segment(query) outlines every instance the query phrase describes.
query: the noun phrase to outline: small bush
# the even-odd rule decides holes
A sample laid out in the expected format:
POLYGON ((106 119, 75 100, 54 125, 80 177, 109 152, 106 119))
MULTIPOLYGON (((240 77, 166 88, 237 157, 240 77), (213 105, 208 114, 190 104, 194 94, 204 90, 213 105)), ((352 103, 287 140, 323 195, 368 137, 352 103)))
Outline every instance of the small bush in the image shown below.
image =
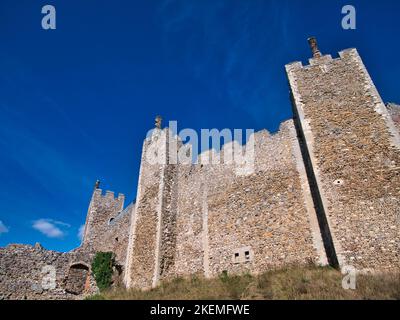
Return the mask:
POLYGON ((112 283, 113 267, 115 263, 114 261, 114 257, 112 252, 97 252, 94 259, 92 263, 92 270, 97 286, 101 292, 109 288, 112 283))

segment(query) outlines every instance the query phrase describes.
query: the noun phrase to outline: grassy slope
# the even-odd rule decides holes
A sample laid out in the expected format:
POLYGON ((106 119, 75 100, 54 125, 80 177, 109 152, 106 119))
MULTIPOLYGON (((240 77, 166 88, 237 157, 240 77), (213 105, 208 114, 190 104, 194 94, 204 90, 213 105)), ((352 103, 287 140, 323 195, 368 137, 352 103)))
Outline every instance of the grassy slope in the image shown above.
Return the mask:
POLYGON ((152 290, 143 292, 139 290, 114 289, 89 298, 92 299, 169 300, 233 299, 350 299, 400 299, 400 275, 358 275, 356 279, 356 290, 343 290, 342 285, 342 276, 339 271, 330 268, 310 267, 293 267, 285 269, 270 271, 257 276, 246 275, 238 276, 227 276, 222 275, 216 279, 205 279, 201 277, 179 278, 172 281, 163 283, 158 287, 152 290))

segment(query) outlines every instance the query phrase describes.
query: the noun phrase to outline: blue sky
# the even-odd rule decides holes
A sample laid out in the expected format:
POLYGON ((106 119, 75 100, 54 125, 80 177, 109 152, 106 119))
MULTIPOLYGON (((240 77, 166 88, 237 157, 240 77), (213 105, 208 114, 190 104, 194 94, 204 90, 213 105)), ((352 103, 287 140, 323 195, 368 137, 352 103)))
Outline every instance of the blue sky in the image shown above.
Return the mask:
POLYGON ((1 0, 0 7, 0 247, 10 243, 41 243, 48 249, 67 251, 79 245, 78 231, 84 222, 94 182, 100 178, 103 188, 126 194, 128 202, 135 199, 142 142, 148 130, 153 127, 155 115, 161 114, 165 120, 178 120, 178 128, 219 128, 267 129, 274 132, 282 121, 292 117, 284 64, 299 60, 306 62, 311 55, 306 40, 311 35, 317 36, 321 51, 336 56, 338 51, 352 46, 358 49, 384 100, 400 102, 398 79, 400 72, 399 14, 400 1, 250 0, 161 0, 133 1, 65 0, 61 1, 1 0), (41 27, 41 7, 47 4, 55 5, 57 12, 57 29, 44 31, 41 27), (343 30, 341 26, 341 8, 346 4, 353 4, 357 11, 357 30, 343 30))

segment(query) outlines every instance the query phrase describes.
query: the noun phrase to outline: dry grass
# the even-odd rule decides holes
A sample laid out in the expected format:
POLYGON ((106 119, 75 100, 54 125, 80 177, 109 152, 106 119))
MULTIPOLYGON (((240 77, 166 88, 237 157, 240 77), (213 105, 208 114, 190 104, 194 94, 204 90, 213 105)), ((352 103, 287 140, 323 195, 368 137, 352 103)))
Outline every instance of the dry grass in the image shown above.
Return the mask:
POLYGON ((311 267, 291 267, 286 269, 270 271, 257 276, 246 275, 238 276, 231 276, 223 275, 215 279, 206 279, 201 277, 179 278, 172 281, 163 283, 158 287, 148 291, 115 289, 88 298, 95 300, 105 299, 118 300, 212 300, 216 299, 227 300, 236 300, 241 299, 246 300, 288 300, 301 300, 305 299, 320 300, 332 299, 336 300, 343 299, 400 299, 400 275, 357 275, 356 290, 343 290, 342 285, 342 276, 339 271, 331 268, 311 267))

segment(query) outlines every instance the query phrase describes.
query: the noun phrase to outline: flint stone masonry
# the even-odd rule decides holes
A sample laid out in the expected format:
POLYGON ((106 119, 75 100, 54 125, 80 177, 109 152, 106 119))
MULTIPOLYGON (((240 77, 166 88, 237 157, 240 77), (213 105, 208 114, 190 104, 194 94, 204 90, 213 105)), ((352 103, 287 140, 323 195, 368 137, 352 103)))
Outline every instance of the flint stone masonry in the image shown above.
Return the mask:
POLYGON ((293 118, 282 123, 277 133, 271 134, 265 130, 255 133, 243 147, 234 142, 225 144, 218 154, 214 149, 200 154, 195 163, 176 163, 173 158, 183 144, 168 128, 161 128, 161 116, 156 119, 156 127, 143 143, 136 201, 124 208, 124 195, 101 190, 97 181, 89 204, 82 245, 68 254, 46 250, 40 246, 12 245, 0 249, 0 299, 78 299, 97 290, 90 268, 95 252, 114 252, 118 267, 113 279, 129 288, 150 289, 161 281, 191 275, 214 277, 226 272, 230 274, 257 273, 291 264, 329 264, 335 267, 354 266, 357 271, 400 272, 400 131, 400 106, 393 104, 384 105, 357 51, 353 49, 342 51, 338 59, 320 53, 315 39, 311 38, 313 57, 306 67, 297 61, 286 66, 293 106, 293 118), (50 265, 56 267, 56 288, 44 289, 42 268, 50 265), (248 156, 246 164, 232 163, 232 147, 248 156), (209 160, 220 158, 221 162, 213 163, 209 160))
POLYGON ((162 212, 167 201, 164 196, 166 186, 164 178, 167 170, 166 165, 157 163, 157 157, 166 157, 166 150, 168 137, 159 129, 155 129, 153 133, 144 143, 142 155, 135 216, 131 228, 132 235, 129 240, 126 274, 126 282, 128 286, 144 288, 151 288, 158 281, 159 267, 159 257, 161 233, 161 221, 163 218, 162 212), (149 158, 150 153, 155 158, 149 158))
MULTIPOLYGON (((318 228, 312 231, 296 163, 300 159, 296 159, 293 144, 297 143, 292 122, 288 121, 282 125, 278 134, 271 135, 266 131, 255 133, 255 172, 247 176, 237 176, 234 165, 227 164, 183 166, 179 168, 178 189, 178 209, 177 218, 178 230, 183 231, 178 234, 175 270, 175 276, 196 273, 205 273, 209 276, 215 276, 222 272, 237 273, 248 271, 256 273, 271 267, 278 267, 286 263, 306 263, 312 261, 325 264, 326 260, 323 250, 319 250, 314 243, 321 241, 318 228), (232 264, 235 252, 242 247, 248 247, 253 258, 247 264, 232 264), (299 246, 303 248, 301 253, 294 249, 299 246)), ((315 211, 309 214, 315 216, 315 211)), ((221 158, 225 157, 222 151, 221 158)))
POLYGON ((307 167, 313 173, 322 203, 319 214, 325 215, 338 262, 341 266, 351 265, 360 271, 371 269, 377 271, 399 271, 400 261, 399 222, 400 194, 400 157, 399 132, 381 99, 356 49, 350 49, 340 52, 340 58, 333 59, 329 56, 311 59, 309 67, 297 62, 286 66, 293 97, 297 126, 304 135, 305 141, 303 147, 307 149, 312 167, 307 167))
POLYGON ((95 187, 89 207, 87 217, 82 245, 85 248, 89 248, 93 251, 111 252, 115 253, 116 262, 121 265, 125 265, 127 247, 128 243, 130 219, 134 215, 135 209, 135 204, 133 203, 128 206, 123 210, 124 202, 124 195, 120 194, 115 199, 113 191, 106 191, 104 195, 101 189, 95 187))
MULTIPOLYGON (((108 191, 103 195, 101 189, 95 188, 89 207, 82 246, 70 252, 64 253, 47 250, 38 244, 33 247, 28 245, 10 245, 5 248, 0 248, 0 299, 81 299, 85 296, 97 292, 97 287, 91 271, 91 264, 96 251, 111 252, 115 254, 116 263, 121 266, 122 272, 125 264, 129 232, 130 218, 134 216, 135 204, 131 204, 122 211, 124 199, 122 194, 115 198, 112 192, 108 191), (42 284, 44 277, 52 270, 43 268, 55 267, 56 273, 56 287, 45 289, 42 284)), ((115 283, 120 282, 120 276, 116 269, 114 277, 115 283)))
MULTIPOLYGON (((170 164, 160 165, 150 164, 146 155, 157 144, 157 149, 165 155, 169 154, 169 129, 157 130, 144 144, 135 219, 134 234, 128 253, 127 264, 133 269, 127 269, 125 281, 128 287, 148 288, 156 285, 159 281, 192 274, 215 276, 224 271, 232 273, 251 272, 255 273, 292 263, 299 264, 315 263, 325 265, 327 261, 309 189, 293 122, 289 120, 280 126, 280 132, 272 136, 265 130, 254 135, 255 149, 254 173, 247 175, 238 175, 237 166, 232 163, 208 164, 207 157, 217 156, 207 152, 200 155, 198 164, 180 165, 170 164), (242 264, 233 263, 235 249, 249 247, 249 259, 242 264)), ((230 146, 226 144, 221 153, 221 160, 230 146)))
POLYGON ((9 299, 16 300, 27 299, 31 300, 50 299, 54 300, 65 299, 80 299, 85 296, 97 292, 97 288, 90 271, 90 266, 93 253, 81 250, 77 250, 66 253, 57 252, 44 249, 39 245, 34 246, 13 244, 4 248, 0 248, 0 299, 9 299), (47 280, 51 275, 51 270, 55 270, 55 287, 47 280), (74 274, 74 270, 82 270, 82 267, 86 268, 86 272, 79 272, 74 274), (81 269, 75 268, 79 265, 81 269))
POLYGON ((321 242, 318 228, 312 231, 310 217, 316 219, 315 212, 307 212, 306 201, 302 188, 297 162, 294 149, 297 143, 292 120, 281 125, 280 131, 272 136, 265 131, 255 134, 255 172, 247 176, 237 176, 231 172, 229 167, 213 167, 214 176, 210 176, 208 190, 208 224, 209 260, 211 276, 215 276, 226 270, 230 273, 241 273, 246 271, 256 273, 288 264, 303 264, 311 262, 326 264, 325 252, 318 250, 316 243, 321 242), (243 247, 248 247, 251 253, 252 259, 245 264, 231 264, 235 250, 243 247))
POLYGON ((395 103, 390 103, 386 105, 389 113, 392 118, 393 122, 398 130, 400 131, 400 105, 394 104, 395 103))

